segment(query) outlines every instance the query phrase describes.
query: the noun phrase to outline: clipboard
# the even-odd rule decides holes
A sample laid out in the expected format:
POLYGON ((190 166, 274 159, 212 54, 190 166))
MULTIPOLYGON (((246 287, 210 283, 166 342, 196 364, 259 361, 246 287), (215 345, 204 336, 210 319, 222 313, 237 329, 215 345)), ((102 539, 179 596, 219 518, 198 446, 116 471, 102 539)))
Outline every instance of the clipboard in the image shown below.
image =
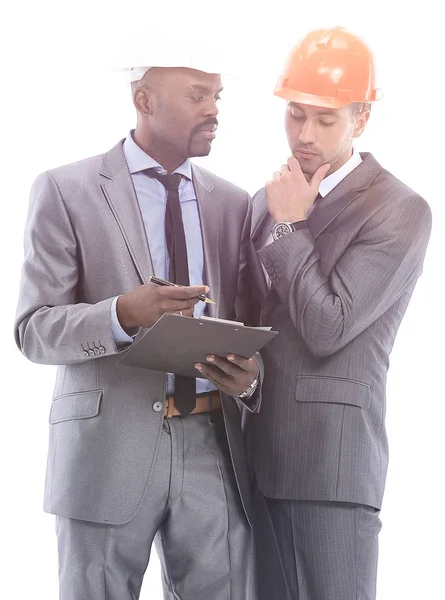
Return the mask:
POLYGON ((278 333, 267 328, 258 328, 245 326, 241 323, 219 319, 206 317, 196 318, 167 313, 162 316, 145 334, 131 345, 118 364, 125 366, 130 366, 194 377, 199 377, 199 373, 193 365, 197 362, 206 362, 206 355, 213 354, 223 357, 231 353, 247 358, 251 357, 278 333))

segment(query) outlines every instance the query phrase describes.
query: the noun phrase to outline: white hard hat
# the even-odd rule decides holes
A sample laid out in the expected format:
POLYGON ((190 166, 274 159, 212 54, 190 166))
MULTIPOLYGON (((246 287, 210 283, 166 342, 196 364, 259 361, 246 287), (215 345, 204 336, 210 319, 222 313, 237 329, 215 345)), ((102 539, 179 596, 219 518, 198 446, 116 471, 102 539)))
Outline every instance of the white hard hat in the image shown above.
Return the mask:
POLYGON ((129 83, 140 80, 151 67, 183 67, 218 74, 228 73, 227 65, 223 65, 223 58, 221 49, 204 40, 179 39, 175 38, 169 39, 164 37, 157 39, 152 38, 133 51, 125 50, 125 60, 120 70, 125 71, 129 83))

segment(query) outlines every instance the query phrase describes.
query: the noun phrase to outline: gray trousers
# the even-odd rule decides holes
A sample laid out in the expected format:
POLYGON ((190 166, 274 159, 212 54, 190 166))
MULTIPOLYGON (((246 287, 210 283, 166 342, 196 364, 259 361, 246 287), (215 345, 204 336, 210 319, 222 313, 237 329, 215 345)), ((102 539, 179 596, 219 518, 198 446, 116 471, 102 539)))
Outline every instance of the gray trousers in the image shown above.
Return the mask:
POLYGON ((255 507, 257 517, 255 531, 260 600, 375 600, 378 551, 378 536, 381 526, 378 510, 368 506, 349 503, 287 500, 264 498, 257 489, 255 507))
POLYGON ((117 526, 57 517, 57 529, 59 553, 60 600, 136 600, 139 596, 144 573, 148 564, 153 539, 162 564, 164 593, 167 600, 251 600, 252 572, 250 540, 251 534, 240 500, 229 454, 222 413, 215 412, 165 420, 157 460, 148 491, 137 513, 129 523, 117 526))

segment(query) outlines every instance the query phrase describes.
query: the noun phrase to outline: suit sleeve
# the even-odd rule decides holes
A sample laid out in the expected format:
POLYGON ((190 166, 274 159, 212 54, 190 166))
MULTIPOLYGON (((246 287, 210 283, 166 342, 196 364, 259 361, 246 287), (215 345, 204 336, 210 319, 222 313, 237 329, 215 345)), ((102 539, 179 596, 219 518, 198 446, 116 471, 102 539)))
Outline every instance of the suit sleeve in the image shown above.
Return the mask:
POLYGON ((323 273, 320 264, 320 256, 315 247, 315 241, 308 227, 303 228, 259 250, 259 255, 272 281, 273 286, 284 304, 289 307, 289 315, 297 332, 313 355, 322 357, 331 355, 346 345, 374 322, 408 290, 412 290, 421 271, 431 229, 431 213, 428 205, 421 197, 411 195, 381 208, 374 213, 362 228, 356 239, 345 251, 329 275, 323 273))
POLYGON ((31 361, 44 364, 65 364, 78 363, 108 354, 114 354, 118 352, 111 330, 111 312, 112 298, 93 304, 78 302, 78 289, 81 254, 67 209, 57 186, 50 174, 46 173, 39 176, 32 187, 24 240, 24 258, 15 327, 15 339, 20 350, 31 361))

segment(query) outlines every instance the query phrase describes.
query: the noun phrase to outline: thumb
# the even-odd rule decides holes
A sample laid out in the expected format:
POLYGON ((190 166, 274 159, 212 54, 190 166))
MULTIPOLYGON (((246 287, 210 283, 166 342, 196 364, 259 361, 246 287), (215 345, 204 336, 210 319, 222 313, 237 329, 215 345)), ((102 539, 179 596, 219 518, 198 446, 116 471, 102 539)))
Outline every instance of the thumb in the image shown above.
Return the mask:
POLYGON ((314 174, 310 182, 310 187, 314 188, 318 191, 319 186, 321 182, 325 177, 330 168, 331 165, 328 163, 321 165, 314 174))

